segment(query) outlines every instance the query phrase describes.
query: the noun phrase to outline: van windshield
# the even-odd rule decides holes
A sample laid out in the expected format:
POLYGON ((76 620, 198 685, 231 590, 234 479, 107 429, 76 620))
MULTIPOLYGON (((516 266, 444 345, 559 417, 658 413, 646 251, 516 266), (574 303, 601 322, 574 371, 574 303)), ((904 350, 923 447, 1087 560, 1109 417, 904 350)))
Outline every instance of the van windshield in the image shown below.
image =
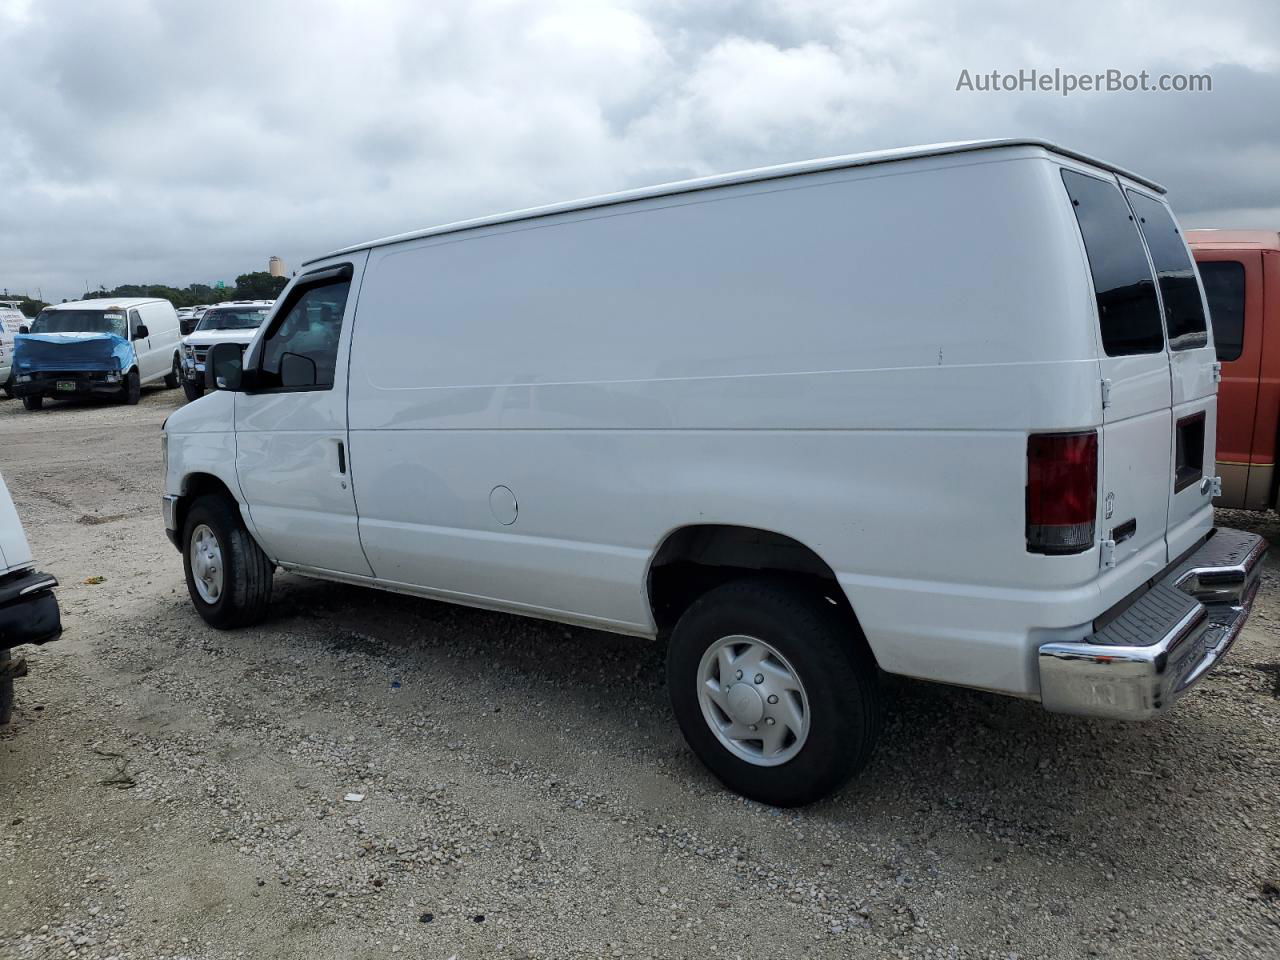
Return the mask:
POLYGON ((250 307, 252 308, 208 310, 195 328, 199 331, 234 330, 248 330, 255 329, 263 323, 271 309, 267 307, 250 307))
POLYGON ((111 334, 128 339, 128 327, 125 313, 118 311, 92 310, 43 310, 31 323, 30 332, 34 334, 83 333, 111 334))

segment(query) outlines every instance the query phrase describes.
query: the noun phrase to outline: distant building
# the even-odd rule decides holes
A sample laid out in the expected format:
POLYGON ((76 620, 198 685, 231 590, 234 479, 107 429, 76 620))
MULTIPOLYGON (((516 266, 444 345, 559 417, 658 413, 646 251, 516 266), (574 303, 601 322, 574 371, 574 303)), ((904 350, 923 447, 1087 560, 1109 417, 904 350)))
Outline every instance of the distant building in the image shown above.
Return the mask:
POLYGON ((277 256, 273 256, 269 258, 268 270, 269 274, 274 277, 282 277, 286 276, 286 267, 283 260, 277 256))

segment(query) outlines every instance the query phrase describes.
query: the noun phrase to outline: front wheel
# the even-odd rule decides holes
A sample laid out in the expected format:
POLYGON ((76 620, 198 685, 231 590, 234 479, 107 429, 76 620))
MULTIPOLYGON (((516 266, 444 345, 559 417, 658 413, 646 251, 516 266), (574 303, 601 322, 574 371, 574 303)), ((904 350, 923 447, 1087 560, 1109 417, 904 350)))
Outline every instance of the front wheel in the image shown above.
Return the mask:
POLYGON ((755 578, 731 582, 706 593, 685 612, 674 629, 668 653, 668 685, 674 712, 689 745, 712 773, 731 789, 750 798, 776 806, 794 806, 816 801, 839 787, 867 764, 880 729, 881 701, 876 664, 856 625, 824 596, 819 588, 808 589, 778 580, 755 578))
POLYGON ((37 411, 42 409, 44 402, 44 397, 39 395, 27 395, 22 398, 24 408, 29 411, 37 411))
POLYGON ((246 528, 234 504, 222 496, 202 496, 191 505, 183 527, 184 570, 190 597, 201 617, 214 628, 227 629, 251 625, 264 619, 270 602, 274 570, 273 566, 246 528))
POLYGON ((199 384, 193 381, 184 379, 183 384, 184 395, 189 403, 201 397, 204 391, 199 384))
POLYGON ((141 395, 140 375, 137 369, 133 369, 126 374, 121 396, 122 402, 128 405, 135 405, 139 403, 141 395))
POLYGON ((177 387, 181 378, 181 370, 179 357, 175 355, 170 373, 164 377, 164 386, 169 389, 173 389, 177 387))

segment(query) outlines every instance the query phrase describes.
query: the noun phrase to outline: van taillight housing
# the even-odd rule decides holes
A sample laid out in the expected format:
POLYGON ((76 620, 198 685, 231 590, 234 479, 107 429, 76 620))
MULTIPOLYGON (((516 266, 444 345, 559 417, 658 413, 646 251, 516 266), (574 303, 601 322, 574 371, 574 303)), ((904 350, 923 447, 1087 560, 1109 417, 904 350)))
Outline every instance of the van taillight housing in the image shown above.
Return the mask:
POLYGON ((1084 552, 1093 546, 1095 539, 1098 473, 1098 436, 1096 432, 1030 434, 1027 447, 1026 538, 1028 551, 1045 554, 1067 554, 1084 552))

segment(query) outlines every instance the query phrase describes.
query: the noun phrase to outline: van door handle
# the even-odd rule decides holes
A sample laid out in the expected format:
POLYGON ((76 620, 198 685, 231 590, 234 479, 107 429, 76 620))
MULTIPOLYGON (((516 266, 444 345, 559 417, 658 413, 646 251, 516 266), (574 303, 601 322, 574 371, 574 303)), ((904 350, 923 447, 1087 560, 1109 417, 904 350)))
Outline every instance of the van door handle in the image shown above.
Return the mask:
POLYGON ((345 445, 343 441, 338 441, 337 445, 338 467, 340 474, 346 474, 346 462, 345 445))

